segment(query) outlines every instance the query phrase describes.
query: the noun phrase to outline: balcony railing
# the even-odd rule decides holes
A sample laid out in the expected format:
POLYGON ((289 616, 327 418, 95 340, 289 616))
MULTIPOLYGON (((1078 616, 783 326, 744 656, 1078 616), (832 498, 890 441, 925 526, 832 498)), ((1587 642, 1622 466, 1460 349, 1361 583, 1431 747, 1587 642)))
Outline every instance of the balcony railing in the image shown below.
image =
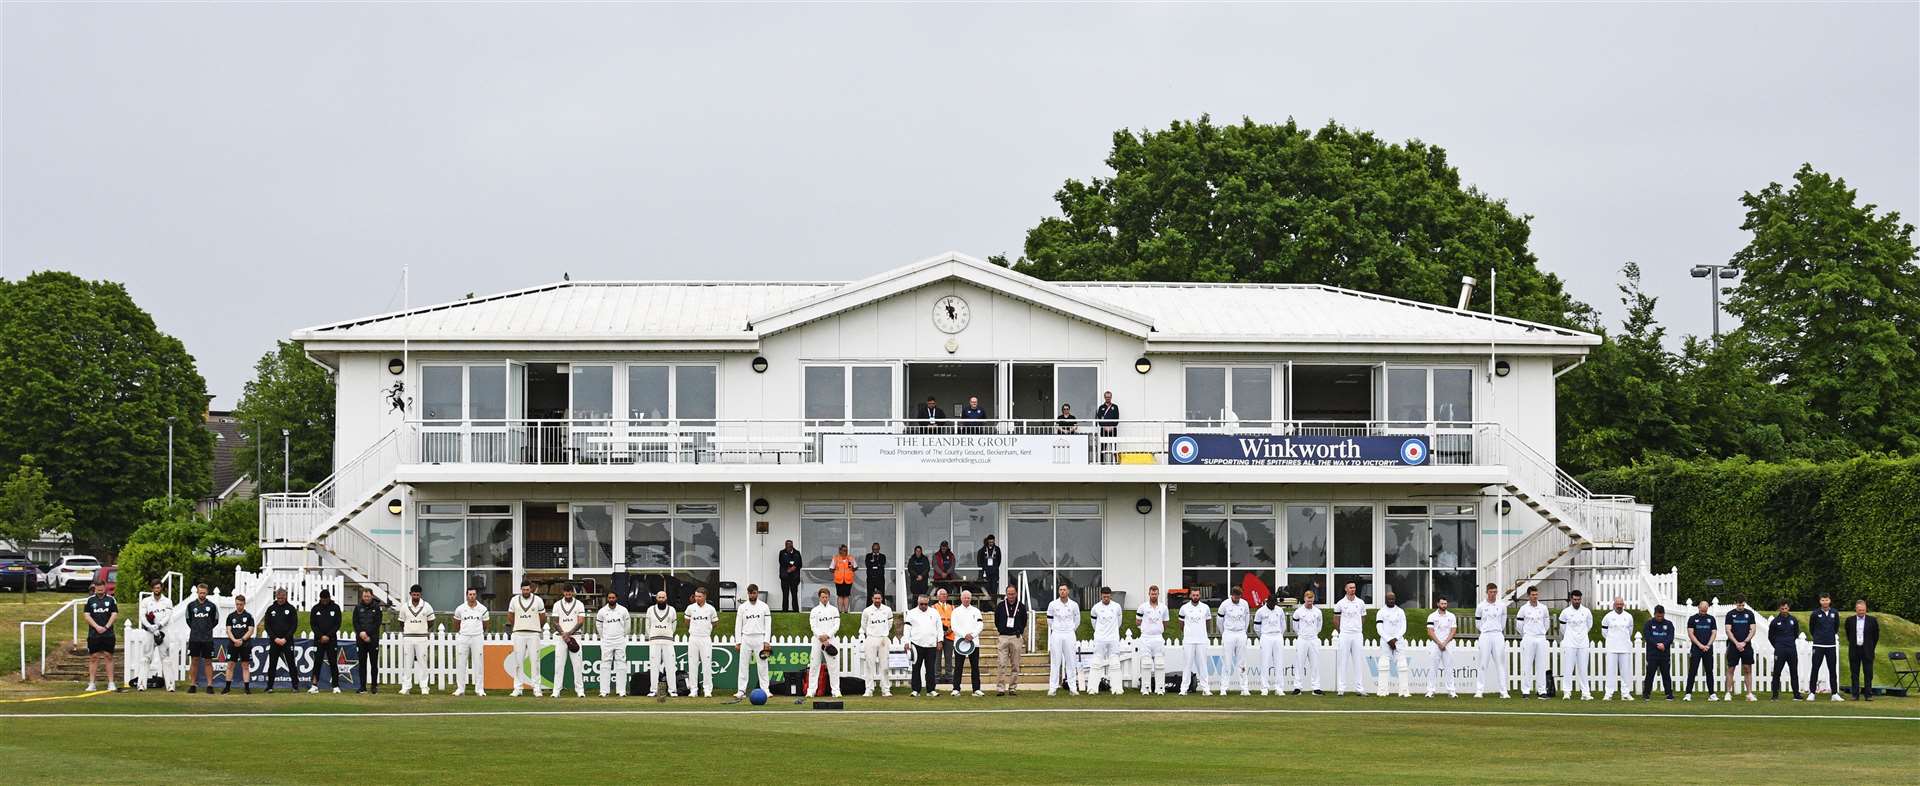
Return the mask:
POLYGON ((1420 463, 1445 466, 1498 464, 1499 425, 1475 422, 1295 421, 1139 421, 964 419, 648 420, 412 420, 399 429, 403 463, 598 466, 678 464, 860 464, 864 463, 1043 464, 1166 464, 1171 436, 1179 434, 1293 437, 1426 437, 1429 452, 1420 463), (916 447, 936 445, 965 452, 969 443, 987 446, 972 459, 903 460, 899 451, 875 453, 874 438, 903 437, 1003 437, 997 440, 959 439, 910 440, 916 447))

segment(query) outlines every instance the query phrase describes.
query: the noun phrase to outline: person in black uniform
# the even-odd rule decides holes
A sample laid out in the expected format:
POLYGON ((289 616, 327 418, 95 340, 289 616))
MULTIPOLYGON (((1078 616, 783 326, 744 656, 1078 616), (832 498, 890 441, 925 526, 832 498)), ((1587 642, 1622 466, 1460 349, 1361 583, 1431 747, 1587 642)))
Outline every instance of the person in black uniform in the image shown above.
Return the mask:
POLYGON ((379 643, 384 613, 383 607, 375 598, 372 590, 362 588, 360 600, 353 613, 352 619, 358 653, 360 674, 358 693, 377 692, 379 670, 378 663, 379 643))
POLYGON ((1003 557, 994 535, 988 534, 983 539, 983 544, 976 552, 976 565, 981 573, 981 579, 984 586, 983 595, 990 600, 996 596, 996 589, 1000 587, 999 580, 1003 557))
POLYGON ((885 573, 887 562, 887 556, 882 552, 880 543, 876 542, 871 544, 870 551, 863 557, 866 574, 868 595, 878 594, 885 595, 885 573))
POLYGON ((298 672, 292 644, 298 621, 298 609, 287 601, 286 590, 275 590, 274 602, 265 610, 262 623, 269 640, 269 653, 267 661, 267 693, 273 692, 275 683, 274 669, 276 664, 284 662, 293 690, 297 692, 299 688, 298 672))
MULTIPOLYGON (((1104 391, 1102 403, 1096 408, 1095 418, 1098 428, 1098 436, 1104 440, 1117 437, 1117 424, 1120 417, 1120 409, 1112 400, 1112 391, 1104 391)), ((1112 463, 1114 455, 1109 446, 1103 442, 1099 451, 1101 463, 1112 463)))
POLYGON ((1674 624, 1665 618, 1664 605, 1656 605, 1652 617, 1643 628, 1643 640, 1646 645, 1646 664, 1642 700, 1649 700, 1656 673, 1662 678, 1666 700, 1672 701, 1674 697, 1671 667, 1671 650, 1675 635, 1674 624))
POLYGON ((1728 701, 1733 701, 1740 684, 1741 666, 1744 666, 1746 693, 1748 701, 1755 701, 1755 678, 1754 674, 1756 658, 1752 645, 1757 625, 1757 615, 1747 604, 1745 594, 1736 595, 1736 606, 1727 612, 1724 620, 1727 634, 1726 659, 1726 674, 1727 686, 1724 698, 1728 701))
MULTIPOLYGON (((1780 676, 1783 668, 1789 671, 1788 689, 1794 701, 1802 698, 1798 690, 1797 645, 1800 629, 1798 621, 1790 615, 1790 603, 1783 599, 1777 605, 1777 613, 1769 623, 1768 638, 1773 648, 1774 661, 1772 699, 1777 700, 1780 694, 1780 676)), ((1808 699, 1813 699, 1810 693, 1808 699)))
POLYGON ((928 396, 922 406, 914 410, 913 418, 917 423, 917 433, 936 433, 941 430, 947 415, 938 405, 934 396, 928 396))
POLYGON ((88 692, 96 689, 96 669, 104 665, 108 692, 116 689, 113 676, 112 654, 117 644, 113 626, 118 617, 117 601, 107 592, 104 581, 96 580, 92 583, 92 594, 87 599, 85 605, 85 618, 89 628, 86 643, 88 658, 88 692))
POLYGON ((976 434, 989 433, 989 429, 983 421, 987 418, 984 409, 980 406, 978 396, 970 397, 966 406, 962 408, 959 417, 964 421, 972 421, 962 427, 962 432, 976 434))
POLYGON ((778 553, 779 575, 781 590, 783 612, 793 612, 798 610, 798 592, 801 576, 802 555, 790 539, 785 541, 785 547, 778 553))
POLYGON ((1688 667, 1683 700, 1691 700, 1696 672, 1703 668, 1705 672, 1705 685, 1710 701, 1718 701, 1718 696, 1714 693, 1713 678, 1712 644, 1717 634, 1717 621, 1709 612, 1709 601, 1698 601, 1698 612, 1687 619, 1689 645, 1688 667))
POLYGON ((908 576, 908 598, 929 594, 930 585, 931 562, 921 546, 916 545, 912 554, 905 563, 908 576))
POLYGON ((338 662, 338 634, 342 621, 341 607, 331 599, 329 590, 323 588, 319 593, 319 599, 309 612, 309 624, 312 632, 315 651, 315 670, 309 691, 316 694, 319 690, 319 677, 323 668, 329 673, 333 692, 340 693, 338 662))
POLYGON ((1855 601, 1855 615, 1845 620, 1844 635, 1849 646, 1850 679, 1851 691, 1855 698, 1872 702, 1873 665, 1876 654, 1879 627, 1877 618, 1867 615, 1868 606, 1864 598, 1855 601), (1861 677, 1864 670, 1864 683, 1861 677))
POLYGON ((1819 607, 1809 614, 1808 632, 1811 643, 1811 651, 1808 686, 1810 695, 1814 694, 1823 659, 1827 667, 1827 685, 1834 701, 1841 701, 1837 678, 1837 659, 1840 619, 1836 610, 1832 608, 1831 594, 1822 593, 1819 598, 1819 607))
POLYGON ((189 632, 186 648, 190 660, 189 677, 189 693, 197 692, 197 687, 204 678, 210 694, 212 690, 211 661, 215 654, 214 630, 220 623, 217 605, 206 598, 209 588, 204 582, 195 586, 196 598, 188 602, 185 614, 189 632))
POLYGON ((226 684, 221 690, 222 694, 230 693, 233 685, 237 682, 242 685, 245 693, 250 694, 250 641, 256 626, 255 618, 246 609, 246 599, 244 595, 235 595, 235 609, 225 618, 225 646, 228 665, 226 684))

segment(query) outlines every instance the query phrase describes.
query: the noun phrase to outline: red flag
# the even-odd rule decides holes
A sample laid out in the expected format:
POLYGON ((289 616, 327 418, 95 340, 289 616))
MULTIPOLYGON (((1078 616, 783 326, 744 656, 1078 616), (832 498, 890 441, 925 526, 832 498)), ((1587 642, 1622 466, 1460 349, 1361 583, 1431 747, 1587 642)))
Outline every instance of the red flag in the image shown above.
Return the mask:
POLYGON ((1241 588, 1249 604, 1256 607, 1262 605, 1271 594, 1271 590, 1263 581, 1259 579, 1257 573, 1249 572, 1243 576, 1241 588))

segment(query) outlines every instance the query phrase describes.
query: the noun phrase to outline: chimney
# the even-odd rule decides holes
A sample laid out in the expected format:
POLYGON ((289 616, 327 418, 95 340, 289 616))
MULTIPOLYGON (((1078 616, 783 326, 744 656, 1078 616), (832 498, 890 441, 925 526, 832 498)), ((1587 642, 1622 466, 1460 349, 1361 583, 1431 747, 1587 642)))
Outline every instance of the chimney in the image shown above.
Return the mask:
POLYGON ((1461 280, 1461 288, 1458 303, 1456 308, 1462 310, 1467 310, 1470 298, 1476 283, 1476 279, 1471 276, 1463 276, 1461 280))

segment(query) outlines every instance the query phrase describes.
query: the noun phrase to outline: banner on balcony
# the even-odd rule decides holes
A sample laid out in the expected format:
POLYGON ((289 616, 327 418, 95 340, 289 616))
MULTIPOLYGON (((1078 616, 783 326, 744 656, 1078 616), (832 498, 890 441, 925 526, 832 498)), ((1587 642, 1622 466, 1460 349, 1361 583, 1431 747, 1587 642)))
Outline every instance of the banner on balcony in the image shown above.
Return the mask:
POLYGON ((1036 434, 1030 435, 945 433, 867 434, 823 435, 824 464, 841 464, 950 466, 955 465, 1083 465, 1088 463, 1089 437, 1085 434, 1036 434))
POLYGON ((1202 434, 1176 433, 1169 436, 1168 454, 1170 465, 1367 466, 1419 466, 1428 463, 1430 447, 1427 437, 1414 435, 1394 436, 1288 436, 1257 434, 1202 434))

